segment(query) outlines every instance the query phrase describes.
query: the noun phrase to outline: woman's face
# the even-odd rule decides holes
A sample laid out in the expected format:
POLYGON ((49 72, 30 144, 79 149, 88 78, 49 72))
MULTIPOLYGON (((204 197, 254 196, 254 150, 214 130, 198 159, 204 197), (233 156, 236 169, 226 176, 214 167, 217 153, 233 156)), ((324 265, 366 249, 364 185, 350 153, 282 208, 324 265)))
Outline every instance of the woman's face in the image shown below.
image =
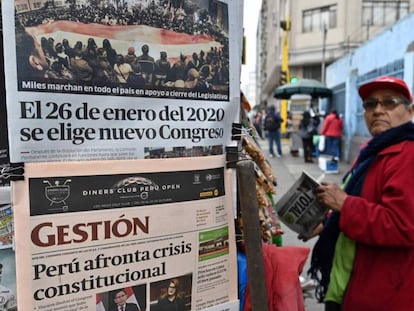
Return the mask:
POLYGON ((174 283, 172 281, 169 285, 168 290, 168 296, 175 296, 176 294, 176 287, 174 283))
POLYGON ((398 93, 391 90, 384 89, 373 92, 363 101, 366 102, 373 101, 376 105, 365 110, 364 115, 367 127, 370 133, 374 136, 378 135, 387 130, 401 125, 412 120, 413 116, 413 110, 412 105, 409 106, 404 103, 404 98, 398 93), (386 107, 383 103, 392 100, 397 104, 386 107))

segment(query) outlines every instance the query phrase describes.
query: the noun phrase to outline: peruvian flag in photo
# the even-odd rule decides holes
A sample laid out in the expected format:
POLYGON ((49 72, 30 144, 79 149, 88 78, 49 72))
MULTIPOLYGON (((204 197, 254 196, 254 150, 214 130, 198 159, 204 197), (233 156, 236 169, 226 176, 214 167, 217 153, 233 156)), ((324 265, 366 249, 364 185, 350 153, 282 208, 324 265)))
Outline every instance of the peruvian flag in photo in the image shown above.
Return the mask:
POLYGON ((126 301, 128 303, 132 303, 137 305, 139 311, 143 311, 137 300, 135 295, 131 287, 126 287, 125 290, 127 294, 128 297, 126 301))
POLYGON ((96 311, 106 311, 106 310, 101 299, 101 298, 100 294, 96 294, 96 311))
POLYGON ((72 48, 77 41, 82 41, 85 45, 89 37, 93 37, 97 45, 102 46, 103 39, 109 39, 112 47, 116 50, 118 54, 126 54, 129 47, 134 47, 136 52, 137 56, 141 54, 141 48, 143 44, 148 44, 150 49, 149 55, 157 59, 162 51, 166 51, 170 61, 178 60, 181 54, 191 58, 193 52, 199 52, 200 50, 209 51, 211 47, 221 48, 221 44, 214 40, 212 36, 204 34, 194 34, 178 33, 170 30, 143 25, 130 25, 126 26, 116 25, 112 26, 94 23, 86 24, 80 22, 68 21, 55 21, 27 28, 25 29, 36 38, 40 44, 41 37, 52 38, 57 42, 62 42, 63 39, 68 39, 72 48))

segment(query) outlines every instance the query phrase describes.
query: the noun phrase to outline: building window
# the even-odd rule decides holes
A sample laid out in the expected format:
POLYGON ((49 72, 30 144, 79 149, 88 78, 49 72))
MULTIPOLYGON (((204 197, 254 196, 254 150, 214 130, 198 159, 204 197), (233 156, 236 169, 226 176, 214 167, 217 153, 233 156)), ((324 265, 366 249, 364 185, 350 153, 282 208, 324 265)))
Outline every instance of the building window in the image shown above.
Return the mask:
POLYGON ((330 6, 322 7, 314 9, 308 10, 303 11, 302 16, 302 33, 316 32, 323 31, 324 27, 328 29, 337 27, 337 5, 332 5, 330 6))
POLYGON ((369 1, 363 1, 362 10, 362 25, 366 25, 385 26, 390 24, 400 19, 409 13, 409 1, 375 1, 371 0, 369 1))
POLYGON ((310 65, 308 66, 304 66, 303 69, 303 78, 308 79, 314 79, 320 81, 321 79, 321 65, 310 65))

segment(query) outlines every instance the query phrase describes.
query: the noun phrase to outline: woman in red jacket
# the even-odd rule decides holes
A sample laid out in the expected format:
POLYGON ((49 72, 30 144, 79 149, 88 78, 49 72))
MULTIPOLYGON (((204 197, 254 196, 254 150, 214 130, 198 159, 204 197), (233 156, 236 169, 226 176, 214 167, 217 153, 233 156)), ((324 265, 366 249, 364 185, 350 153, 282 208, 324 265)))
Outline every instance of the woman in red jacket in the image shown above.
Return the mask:
POLYGON ((330 114, 326 117, 323 123, 321 134, 325 136, 325 150, 323 153, 330 155, 338 159, 340 158, 340 148, 342 133, 343 126, 343 122, 336 110, 332 110, 330 114))
MULTIPOLYGON (((344 191, 334 183, 323 182, 316 190, 317 197, 321 204, 332 209, 341 234, 354 243, 354 256, 347 258, 348 262, 344 262, 344 258, 337 255, 341 249, 340 237, 336 242, 335 253, 327 295, 325 299, 327 310, 358 311, 403 311, 414 310, 414 301, 412 297, 414 290, 414 193, 412 187, 414 180, 414 133, 412 96, 405 82, 393 77, 385 76, 363 85, 359 89, 359 94, 363 102, 365 122, 369 131, 373 137, 361 151, 352 170, 344 177, 347 181, 344 191)), ((336 222, 328 221, 320 237, 326 232, 327 226, 333 226, 336 222)))

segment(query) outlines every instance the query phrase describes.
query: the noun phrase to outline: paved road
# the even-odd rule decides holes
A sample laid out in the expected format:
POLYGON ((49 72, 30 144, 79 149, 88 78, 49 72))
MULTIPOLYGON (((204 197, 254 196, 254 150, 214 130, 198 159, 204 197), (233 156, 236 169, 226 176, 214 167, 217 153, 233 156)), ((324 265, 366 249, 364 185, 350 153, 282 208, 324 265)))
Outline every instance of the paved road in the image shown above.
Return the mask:
MULTIPOLYGON (((305 171, 315 178, 319 178, 324 172, 320 169, 316 159, 314 159, 314 163, 305 163, 302 156, 296 157, 291 156, 289 151, 290 140, 283 140, 283 145, 282 150, 284 154, 281 158, 273 158, 267 157, 272 166, 273 170, 277 177, 277 193, 275 197, 276 202, 288 189, 304 170, 305 171)), ((305 243, 298 239, 297 238, 297 234, 284 226, 283 245, 305 246, 312 249, 312 248, 317 239, 315 238, 305 243)), ((343 175, 348 170, 350 165, 347 163, 339 162, 339 172, 336 174, 326 174, 323 180, 336 182, 340 184, 343 175)), ((312 297, 305 299, 305 305, 306 311, 324 311, 324 305, 317 303, 316 299, 312 297)), ((259 143, 267 156, 268 154, 268 150, 267 141, 264 140, 259 143)), ((301 276, 306 277, 306 271, 309 269, 310 255, 301 276)))

